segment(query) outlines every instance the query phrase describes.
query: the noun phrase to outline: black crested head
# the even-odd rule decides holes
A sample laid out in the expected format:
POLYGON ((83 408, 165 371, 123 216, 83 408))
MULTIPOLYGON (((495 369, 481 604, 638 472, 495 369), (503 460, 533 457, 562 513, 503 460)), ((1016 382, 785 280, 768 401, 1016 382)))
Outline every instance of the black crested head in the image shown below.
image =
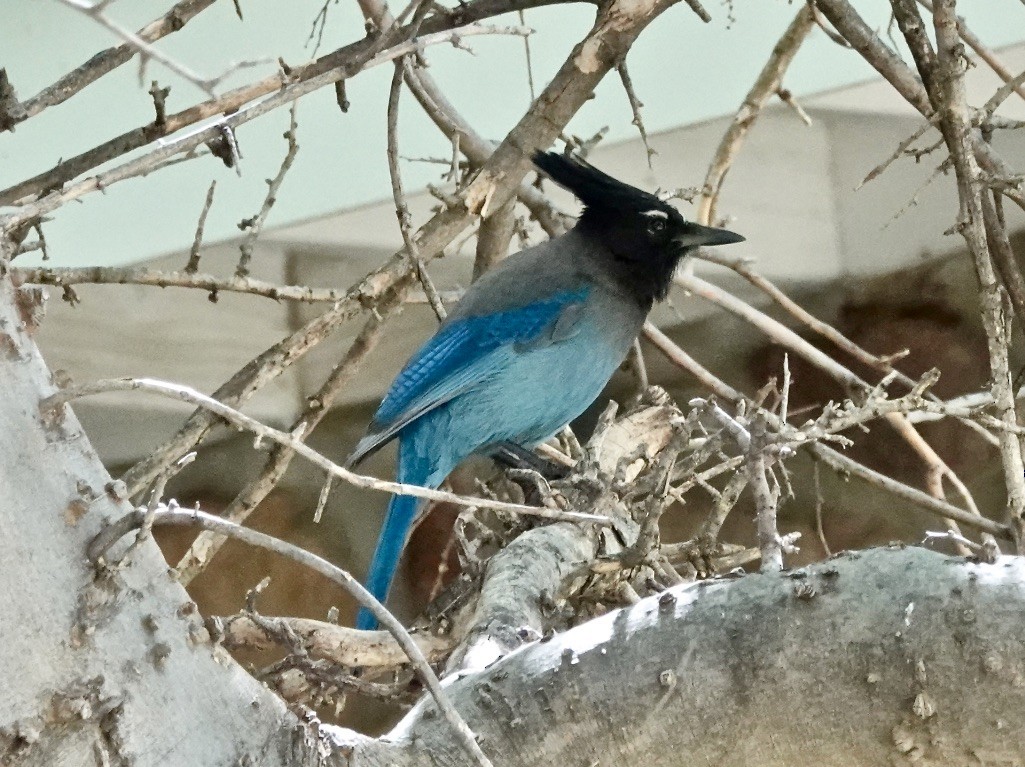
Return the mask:
POLYGON ((596 256, 608 256, 608 266, 614 277, 645 304, 666 298, 678 262, 684 255, 702 245, 716 245, 744 241, 743 237, 726 230, 706 227, 686 221, 676 208, 654 195, 620 181, 604 173, 577 156, 537 151, 532 158, 536 167, 573 194, 584 204, 584 210, 575 228, 602 246, 595 249, 596 256))

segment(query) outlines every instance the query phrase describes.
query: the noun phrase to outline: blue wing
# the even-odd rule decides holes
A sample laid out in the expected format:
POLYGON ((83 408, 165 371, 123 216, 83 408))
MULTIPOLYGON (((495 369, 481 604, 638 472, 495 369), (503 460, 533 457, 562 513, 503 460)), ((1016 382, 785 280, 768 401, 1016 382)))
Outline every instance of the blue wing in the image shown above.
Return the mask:
POLYGON ((564 291, 522 307, 483 315, 460 317, 444 325, 411 359, 393 383, 375 416, 369 432, 360 442, 348 463, 353 465, 394 437, 402 428, 422 415, 481 384, 495 371, 501 369, 514 356, 532 345, 561 340, 574 334, 573 325, 587 290, 564 291))

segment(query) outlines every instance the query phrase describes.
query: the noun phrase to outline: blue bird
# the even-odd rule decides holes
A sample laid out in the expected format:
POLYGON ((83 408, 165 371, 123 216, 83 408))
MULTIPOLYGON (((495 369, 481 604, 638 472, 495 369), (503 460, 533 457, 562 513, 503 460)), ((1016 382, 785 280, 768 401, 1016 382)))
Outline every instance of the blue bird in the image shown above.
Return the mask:
MULTIPOLYGON (((347 465, 353 466, 394 438, 399 439, 397 481, 436 489, 459 463, 473 454, 495 454, 505 443, 528 448, 547 440, 592 404, 625 358, 655 300, 666 298, 678 260, 698 246, 734 243, 745 239, 731 232, 687 222, 676 209, 655 196, 610 177, 578 157, 538 152, 532 157, 536 167, 579 198, 585 207, 576 225, 568 233, 511 256, 471 285, 433 336, 414 354, 395 380, 347 465)), ((413 496, 395 495, 391 501, 367 575, 366 588, 384 603, 421 502, 413 496)), ((356 627, 371 630, 377 621, 361 608, 356 627)))

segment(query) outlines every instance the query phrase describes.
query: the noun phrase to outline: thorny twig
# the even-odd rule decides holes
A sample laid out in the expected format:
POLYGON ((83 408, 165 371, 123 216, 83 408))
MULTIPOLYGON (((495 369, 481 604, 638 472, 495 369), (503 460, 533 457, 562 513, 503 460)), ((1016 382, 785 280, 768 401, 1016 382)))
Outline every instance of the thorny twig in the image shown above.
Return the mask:
POLYGON ((652 158, 657 152, 650 146, 647 131, 641 115, 643 104, 638 98, 624 58, 617 66, 617 69, 633 115, 632 123, 638 130, 641 140, 646 152, 647 167, 652 168, 652 158))
POLYGON ((246 278, 249 274, 249 267, 256 241, 263 229, 270 211, 276 202, 278 192, 285 177, 291 168, 298 151, 299 146, 296 137, 296 114, 297 102, 293 102, 290 109, 289 126, 283 136, 286 140, 288 149, 276 175, 271 179, 267 180, 268 190, 260 210, 255 217, 245 219, 238 225, 240 230, 246 231, 246 235, 240 246, 240 258, 234 274, 238 278, 246 278))
POLYGON ((200 257, 200 251, 203 239, 205 225, 213 200, 217 180, 213 180, 208 190, 198 222, 188 261, 184 269, 184 273, 190 275, 194 275, 198 272, 200 257))
POLYGON ((411 218, 402 184, 399 162, 398 137, 398 113, 400 93, 408 58, 404 57, 396 61, 389 94, 387 113, 387 157, 393 195, 399 226, 408 257, 435 314, 439 321, 443 321, 447 313, 424 263, 412 233, 411 218))

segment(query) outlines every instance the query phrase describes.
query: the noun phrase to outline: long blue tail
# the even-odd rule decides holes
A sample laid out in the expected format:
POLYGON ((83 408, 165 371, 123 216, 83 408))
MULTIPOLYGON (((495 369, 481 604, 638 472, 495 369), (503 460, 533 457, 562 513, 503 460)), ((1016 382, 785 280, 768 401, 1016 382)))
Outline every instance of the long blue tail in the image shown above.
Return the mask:
MULTIPOLYGON (((392 497, 373 557, 370 564, 364 586, 381 602, 385 603, 405 544, 420 504, 420 499, 413 496, 396 495, 392 497)), ((372 630, 377 628, 378 622, 368 610, 360 608, 357 618, 356 627, 363 630, 372 630)))

